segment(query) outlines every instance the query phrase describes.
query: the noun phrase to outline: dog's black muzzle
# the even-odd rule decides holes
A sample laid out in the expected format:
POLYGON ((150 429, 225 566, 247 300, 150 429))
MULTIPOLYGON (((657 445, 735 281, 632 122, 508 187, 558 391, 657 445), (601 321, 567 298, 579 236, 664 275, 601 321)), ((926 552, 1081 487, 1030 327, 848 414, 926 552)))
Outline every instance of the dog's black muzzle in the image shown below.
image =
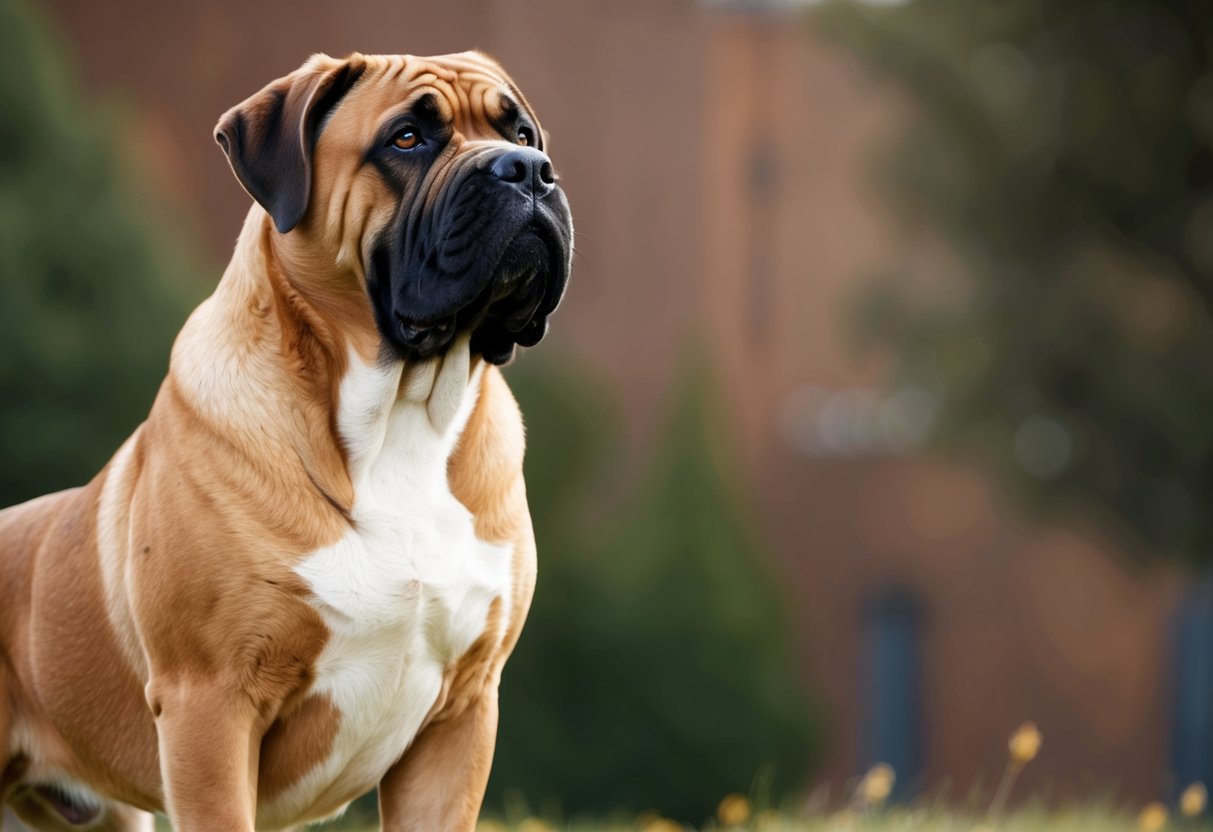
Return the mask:
POLYGON ((548 318, 558 305, 567 283, 571 266, 572 226, 567 200, 557 185, 550 160, 542 151, 528 147, 514 147, 501 151, 483 151, 450 172, 444 184, 424 208, 403 206, 372 251, 368 268, 368 284, 379 330, 395 353, 405 359, 425 359, 442 353, 460 332, 471 332, 471 349, 495 365, 509 361, 516 345, 533 346, 546 334, 548 318))

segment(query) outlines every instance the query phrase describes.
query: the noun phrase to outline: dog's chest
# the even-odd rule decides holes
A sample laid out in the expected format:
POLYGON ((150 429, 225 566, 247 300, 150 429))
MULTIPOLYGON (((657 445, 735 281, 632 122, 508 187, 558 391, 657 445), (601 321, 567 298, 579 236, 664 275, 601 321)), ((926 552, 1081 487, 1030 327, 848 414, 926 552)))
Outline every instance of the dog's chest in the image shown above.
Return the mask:
MULTIPOLYGON (((509 548, 478 540, 470 512, 450 493, 446 464, 475 400, 466 390, 463 399, 440 402, 437 410, 407 396, 373 418, 375 434, 363 445, 350 442, 351 470, 356 474, 352 528, 341 540, 308 556, 296 569, 312 590, 314 602, 330 630, 330 638, 316 664, 310 695, 327 696, 341 716, 328 757, 283 795, 283 801, 301 811, 336 800, 342 801, 372 787, 408 747, 439 696, 445 671, 485 632, 490 606, 496 598, 508 602, 511 579, 509 548)), ((343 385, 342 430, 365 439, 367 428, 356 421, 367 414, 377 396, 343 385)), ((431 395, 442 395, 440 373, 431 395)))

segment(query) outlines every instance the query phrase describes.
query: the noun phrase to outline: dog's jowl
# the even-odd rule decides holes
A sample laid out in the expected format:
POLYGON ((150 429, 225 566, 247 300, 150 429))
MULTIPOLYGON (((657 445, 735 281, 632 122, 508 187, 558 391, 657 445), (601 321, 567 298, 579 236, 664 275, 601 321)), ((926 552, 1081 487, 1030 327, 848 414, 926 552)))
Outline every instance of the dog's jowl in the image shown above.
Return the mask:
POLYGON ((522 628, 534 585, 535 552, 522 475, 523 433, 520 414, 497 366, 542 338, 568 280, 573 234, 569 211, 533 109, 497 63, 478 52, 438 57, 317 56, 221 116, 215 137, 253 203, 220 284, 189 319, 174 345, 168 374, 147 419, 90 483, 0 512, 0 801, 34 829, 151 829, 151 812, 166 812, 177 830, 280 829, 337 814, 353 799, 377 787, 385 830, 468 830, 475 822, 494 751, 498 676, 522 628))

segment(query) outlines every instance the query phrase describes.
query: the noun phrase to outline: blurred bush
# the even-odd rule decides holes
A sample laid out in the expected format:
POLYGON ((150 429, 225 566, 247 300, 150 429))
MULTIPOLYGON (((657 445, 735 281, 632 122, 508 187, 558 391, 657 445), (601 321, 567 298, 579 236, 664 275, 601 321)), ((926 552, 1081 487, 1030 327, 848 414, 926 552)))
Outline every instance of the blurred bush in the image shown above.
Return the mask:
POLYGON ((196 266, 159 223, 138 184, 134 165, 120 151, 115 120, 85 105, 74 86, 65 60, 43 23, 22 3, 0 0, 0 239, 0 491, 0 506, 89 480, 145 416, 167 367, 169 345, 201 288, 196 266))
POLYGON ((616 464, 624 455, 623 438, 609 401, 585 381, 588 373, 554 363, 540 350, 508 371, 521 403, 528 427, 527 483, 539 551, 539 578, 534 604, 519 646, 505 670, 501 694, 502 720, 489 797, 499 807, 519 793, 535 807, 550 801, 566 814, 653 810, 694 823, 707 818, 722 795, 761 787, 779 795, 802 784, 808 762, 820 749, 789 641, 790 623, 774 578, 774 562, 759 541, 705 370, 685 366, 661 431, 639 476, 627 478, 616 464))
POLYGON ((1078 509, 1098 515, 1142 556, 1159 555, 1206 563, 1213 554, 1213 326, 1213 4, 1205 0, 1111 0, 954 3, 950 0, 915 0, 885 8, 846 2, 830 2, 816 12, 817 26, 858 55, 910 105, 908 122, 884 161, 885 192, 903 223, 911 256, 888 270, 865 305, 865 329, 888 349, 897 383, 928 391, 938 404, 937 447, 986 463, 1028 508, 1049 512, 1078 509))

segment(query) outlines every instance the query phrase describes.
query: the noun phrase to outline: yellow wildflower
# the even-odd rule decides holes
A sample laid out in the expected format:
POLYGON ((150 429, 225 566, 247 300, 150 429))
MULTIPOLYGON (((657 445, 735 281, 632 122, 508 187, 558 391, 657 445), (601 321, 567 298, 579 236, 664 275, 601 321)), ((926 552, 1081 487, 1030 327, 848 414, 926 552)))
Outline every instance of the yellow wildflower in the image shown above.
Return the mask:
POLYGON ((1138 822, 1139 828, 1145 832, 1158 832, 1166 826, 1168 815, 1166 807, 1161 802, 1152 802, 1144 807, 1139 815, 1138 822))
POLYGON ((717 818, 723 826, 738 826, 744 824, 751 815, 751 804, 747 797, 733 792, 722 799, 717 809, 717 818))
POLYGON ((886 763, 878 763, 865 774, 858 787, 858 794, 864 804, 871 806, 882 804, 887 800, 891 793, 896 779, 894 769, 886 763))
POLYGON ((653 815, 646 818, 640 826, 641 832, 684 832, 684 827, 679 823, 673 820, 659 816, 653 815))
POLYGON ((553 827, 547 822, 541 819, 530 817, 523 820, 517 827, 517 832, 554 832, 553 827))
POLYGON ((1190 818, 1198 816, 1205 811, 1208 796, 1206 788, 1203 783, 1196 782, 1188 786, 1181 794, 1179 804, 1183 815, 1190 818))
POLYGON ((1034 723, 1029 721, 1022 724, 1011 736, 1008 742, 1008 746, 1013 763, 1018 766, 1022 766, 1034 759, 1038 752, 1042 743, 1042 735, 1034 723))

